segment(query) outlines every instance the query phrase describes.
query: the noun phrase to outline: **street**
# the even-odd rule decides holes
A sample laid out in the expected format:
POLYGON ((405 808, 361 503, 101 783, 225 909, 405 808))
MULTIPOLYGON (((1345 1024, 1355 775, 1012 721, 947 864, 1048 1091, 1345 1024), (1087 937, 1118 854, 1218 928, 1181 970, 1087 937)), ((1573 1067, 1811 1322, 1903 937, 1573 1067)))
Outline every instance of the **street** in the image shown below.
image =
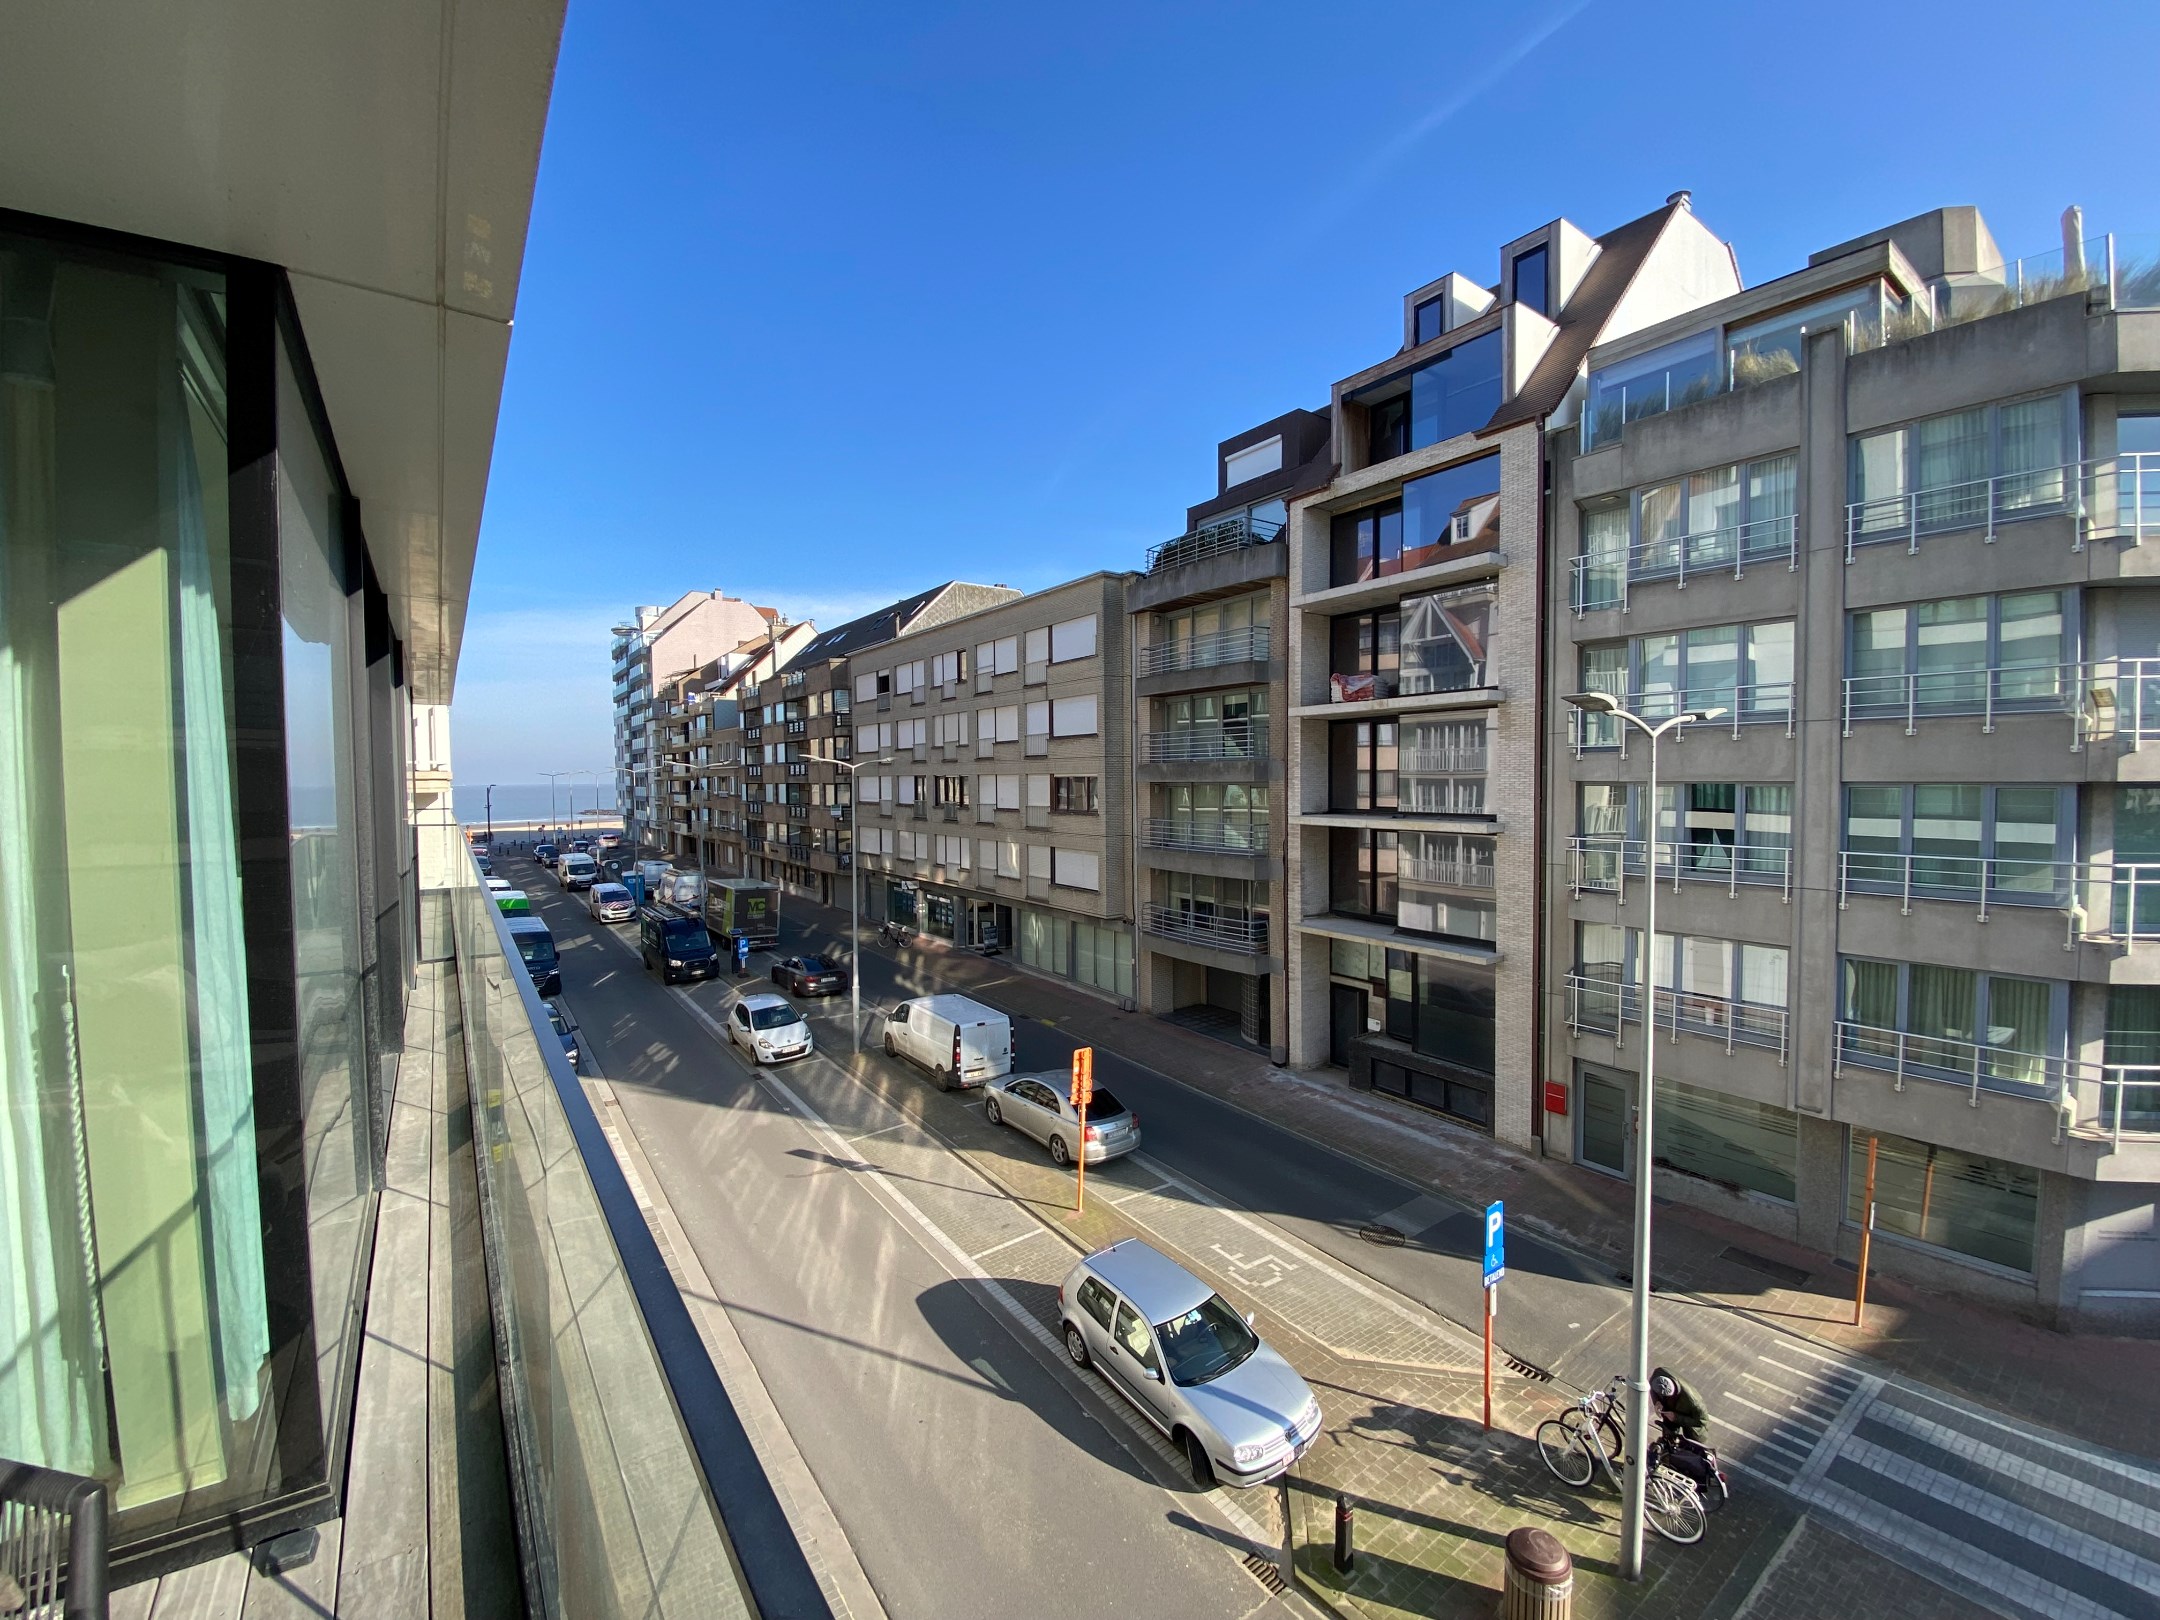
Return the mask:
MULTIPOLYGON (((979 1093, 948 1096, 879 1051, 874 1010, 930 988, 959 988, 997 1005, 1028 978, 1010 964, 921 949, 862 955, 866 1056, 849 1067, 846 996, 804 1002, 820 1053, 754 1080, 723 1045, 720 1017, 738 988, 770 988, 761 954, 748 977, 668 992, 639 966, 631 931, 601 929, 545 874, 519 861, 519 877, 562 946, 565 998, 583 1028, 588 1080, 604 1077, 879 1599, 890 1614, 1005 1614, 1024 1590, 1030 1609, 1081 1614, 1169 1600, 1210 1615, 1281 1608, 1239 1563, 1280 1534, 1271 1494, 1196 1496, 1171 1457, 1101 1385, 1057 1362, 1054 1287, 1076 1252, 1057 1230, 1072 1184, 1029 1143, 982 1121, 979 1093)), ((1803 1511, 2000 1613, 2153 1615, 2160 1475, 1873 1372, 1751 1318, 1662 1293, 1652 1311, 1658 1351, 1704 1390, 1745 1507, 1717 1521, 1711 1543, 1751 1525, 1765 1546, 1780 1545, 1803 1511), (2006 1534, 2032 1544, 2003 1557, 2006 1534)), ((1463 1382, 1478 1366, 1479 1222, 1473 1211, 1098 1046, 1095 1073, 1141 1116, 1143 1151, 1089 1174, 1089 1203, 1266 1314, 1261 1329, 1319 1382, 1331 1426, 1370 1427, 1370 1414, 1338 1413, 1314 1367, 1370 1392, 1389 1374, 1463 1382)), ((1556 1407, 1570 1390, 1600 1385, 1625 1362, 1627 1290, 1612 1274, 1565 1250, 1511 1234, 1499 1345, 1531 1375, 1508 1380, 1516 1411, 1556 1407)), ((1019 1070, 1064 1071, 1074 1040, 1043 1019, 1015 1015, 1019 1070)), ((816 914, 783 923, 784 953, 839 945, 816 914)), ((1072 1226, 1073 1242, 1107 1242, 1099 1226, 1072 1226)))

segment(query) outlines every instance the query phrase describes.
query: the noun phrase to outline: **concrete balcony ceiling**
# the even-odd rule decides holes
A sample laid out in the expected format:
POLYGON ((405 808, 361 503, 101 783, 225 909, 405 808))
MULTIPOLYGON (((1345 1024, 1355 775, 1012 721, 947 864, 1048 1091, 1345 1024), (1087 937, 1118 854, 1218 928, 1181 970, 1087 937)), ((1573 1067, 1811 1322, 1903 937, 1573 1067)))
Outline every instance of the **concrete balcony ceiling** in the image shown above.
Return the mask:
POLYGON ((563 0, 294 6, 281 0, 202 0, 182 7, 139 0, 11 7, 0 57, 0 206, 261 260, 286 267, 339 447, 422 703, 449 702, 467 603, 536 172, 563 17, 563 0))

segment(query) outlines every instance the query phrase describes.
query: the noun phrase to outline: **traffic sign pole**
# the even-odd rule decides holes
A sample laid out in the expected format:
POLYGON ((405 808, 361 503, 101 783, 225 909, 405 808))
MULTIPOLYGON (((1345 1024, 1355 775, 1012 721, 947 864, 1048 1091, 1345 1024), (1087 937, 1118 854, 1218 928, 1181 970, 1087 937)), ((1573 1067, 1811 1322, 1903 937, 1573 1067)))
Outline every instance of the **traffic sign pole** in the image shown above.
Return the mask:
POLYGON ((1483 1266, 1484 1303, 1483 1360, 1483 1425, 1488 1433, 1492 1427, 1492 1354, 1498 1283, 1504 1275, 1504 1203, 1496 1200, 1486 1209, 1483 1266))
POLYGON ((1497 1284, 1487 1284, 1484 1289, 1485 1304, 1483 1342, 1483 1428, 1488 1433, 1492 1427, 1492 1356, 1497 1284))

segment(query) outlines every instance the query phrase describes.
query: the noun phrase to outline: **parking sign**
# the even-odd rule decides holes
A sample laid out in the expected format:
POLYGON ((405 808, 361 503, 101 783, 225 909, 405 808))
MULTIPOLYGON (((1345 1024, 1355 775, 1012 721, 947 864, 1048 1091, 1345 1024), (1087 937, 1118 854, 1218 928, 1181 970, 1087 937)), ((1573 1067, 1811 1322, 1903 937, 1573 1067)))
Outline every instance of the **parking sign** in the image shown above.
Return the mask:
POLYGON ((1504 1276, 1504 1207, 1502 1201, 1493 1201, 1485 1211, 1484 1230, 1483 1282, 1489 1289, 1504 1276))

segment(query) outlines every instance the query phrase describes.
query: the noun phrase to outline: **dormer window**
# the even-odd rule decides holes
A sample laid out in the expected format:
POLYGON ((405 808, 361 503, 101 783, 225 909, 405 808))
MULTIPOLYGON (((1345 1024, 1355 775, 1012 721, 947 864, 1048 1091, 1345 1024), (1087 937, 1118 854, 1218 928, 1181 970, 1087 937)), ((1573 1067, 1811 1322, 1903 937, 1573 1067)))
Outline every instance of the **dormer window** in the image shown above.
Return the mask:
POLYGON ((1541 244, 1516 255, 1511 266, 1511 293, 1514 301, 1546 314, 1551 313, 1548 304, 1549 280, 1548 268, 1549 258, 1547 245, 1541 244))
POLYGON ((1444 298, 1433 298, 1419 304, 1414 308, 1414 344, 1421 345, 1439 337, 1445 331, 1444 298))
POLYGON ((1224 488, 1229 489, 1282 468, 1282 439, 1277 435, 1261 442, 1226 454, 1224 458, 1224 488))

